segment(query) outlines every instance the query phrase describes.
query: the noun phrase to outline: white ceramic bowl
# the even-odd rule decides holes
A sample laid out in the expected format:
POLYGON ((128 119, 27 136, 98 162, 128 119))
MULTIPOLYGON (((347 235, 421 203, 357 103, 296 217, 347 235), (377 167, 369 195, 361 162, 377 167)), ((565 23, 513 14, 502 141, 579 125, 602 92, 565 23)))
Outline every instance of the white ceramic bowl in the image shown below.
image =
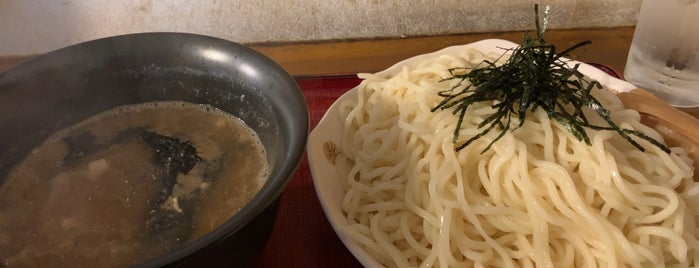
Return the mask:
MULTIPOLYGON (((342 201, 345 193, 340 184, 340 180, 347 174, 339 174, 343 171, 337 169, 335 163, 336 158, 342 156, 339 147, 344 118, 340 118, 338 109, 341 102, 357 97, 357 89, 353 88, 339 98, 328 110, 315 129, 311 131, 307 148, 307 154, 316 192, 323 209, 330 223, 339 237, 347 248, 364 267, 382 267, 382 265, 371 256, 356 242, 345 236, 341 230, 349 226, 341 208, 342 201)), ((428 58, 444 54, 455 54, 470 49, 475 49, 487 53, 495 53, 502 54, 506 48, 513 48, 518 45, 507 40, 488 39, 468 44, 448 47, 438 51, 413 57, 400 62, 377 74, 386 77, 392 76, 399 72, 403 66, 408 66, 428 58)), ((568 61, 569 65, 580 64, 579 71, 609 88, 619 92, 627 92, 636 88, 634 85, 613 77, 593 66, 575 61, 568 61)))

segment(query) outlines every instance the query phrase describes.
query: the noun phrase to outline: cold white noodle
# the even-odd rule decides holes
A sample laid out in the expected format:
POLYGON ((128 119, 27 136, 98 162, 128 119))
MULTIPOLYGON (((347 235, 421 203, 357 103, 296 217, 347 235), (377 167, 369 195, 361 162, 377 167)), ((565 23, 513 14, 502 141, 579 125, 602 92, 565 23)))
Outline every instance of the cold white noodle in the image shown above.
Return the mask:
MULTIPOLYGON (((369 74, 360 74, 364 80, 358 88, 358 98, 341 104, 340 114, 345 119, 341 147, 348 175, 342 183, 346 191, 342 206, 350 226, 341 231, 357 242, 382 264, 391 267, 624 267, 694 266, 699 260, 698 220, 699 214, 699 189, 693 179, 693 169, 684 151, 677 147, 668 155, 642 139, 637 141, 648 150, 641 152, 614 132, 588 130, 592 143, 591 147, 579 141, 557 123, 550 120, 541 109, 530 115, 522 127, 508 133, 489 150, 480 154, 499 131, 493 131, 457 153, 452 140, 457 118, 450 110, 430 112, 440 100, 436 91, 451 88, 455 81, 439 81, 450 76, 447 68, 473 66, 487 56, 469 49, 460 55, 443 55, 406 66, 395 76, 385 77, 369 74)), ((594 90, 596 96, 612 113, 613 119, 624 128, 637 129, 662 142, 662 136, 641 123, 638 112, 625 109, 617 97, 607 90, 594 90)), ((478 133, 477 124, 494 111, 487 102, 471 106, 465 117, 460 137, 463 141, 478 133)))

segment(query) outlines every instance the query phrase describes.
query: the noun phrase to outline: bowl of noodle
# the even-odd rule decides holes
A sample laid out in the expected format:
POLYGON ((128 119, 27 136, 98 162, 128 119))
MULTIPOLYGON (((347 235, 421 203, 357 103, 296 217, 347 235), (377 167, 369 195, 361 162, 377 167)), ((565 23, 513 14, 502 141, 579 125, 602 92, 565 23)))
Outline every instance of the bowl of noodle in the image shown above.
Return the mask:
MULTIPOLYGON (((641 267, 669 265, 692 266, 699 262, 699 184, 695 183, 694 166, 699 121, 672 108, 631 84, 615 78, 592 66, 570 60, 569 65, 580 64, 578 70, 586 76, 601 83, 605 87, 592 93, 611 113, 611 118, 622 127, 640 131, 671 148, 670 154, 644 140, 638 141, 646 150, 638 150, 612 131, 588 130, 591 146, 578 140, 540 109, 529 114, 520 128, 508 132, 487 151, 482 151, 499 133, 489 133, 457 152, 452 140, 457 118, 450 110, 430 111, 440 101, 436 91, 452 88, 454 81, 446 80, 449 68, 473 67, 485 59, 493 61, 516 44, 502 40, 490 39, 412 57, 376 74, 358 74, 363 81, 336 101, 310 135, 307 150, 316 192, 329 222, 350 252, 366 267, 514 267, 525 266, 570 267, 574 266, 641 267)), ((472 136, 478 133, 478 124, 494 111, 488 102, 470 106, 461 126, 461 135, 472 136)))

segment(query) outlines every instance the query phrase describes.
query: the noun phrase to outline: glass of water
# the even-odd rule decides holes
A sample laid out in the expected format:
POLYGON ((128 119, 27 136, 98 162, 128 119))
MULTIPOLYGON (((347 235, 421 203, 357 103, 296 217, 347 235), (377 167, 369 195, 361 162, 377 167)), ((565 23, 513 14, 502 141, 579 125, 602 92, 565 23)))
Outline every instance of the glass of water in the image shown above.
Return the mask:
POLYGON ((643 0, 627 62, 624 73, 625 79, 641 88, 651 91, 661 99, 678 108, 694 108, 699 107, 699 0, 643 0))

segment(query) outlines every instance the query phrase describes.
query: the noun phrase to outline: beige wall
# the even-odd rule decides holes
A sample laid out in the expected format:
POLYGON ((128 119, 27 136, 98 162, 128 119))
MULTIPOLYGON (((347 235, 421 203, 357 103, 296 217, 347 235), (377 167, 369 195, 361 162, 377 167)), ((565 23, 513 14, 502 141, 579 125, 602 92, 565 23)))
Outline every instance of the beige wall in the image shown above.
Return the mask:
POLYGON ((550 5, 552 9, 551 28, 608 27, 634 25, 642 0, 426 0, 416 1, 386 0, 117 0, 0 0, 0 55, 22 55, 39 53, 76 43, 106 36, 129 33, 152 31, 178 31, 205 34, 224 38, 243 43, 262 42, 368 38, 517 30, 533 28, 533 6, 536 1, 542 5, 550 5))

